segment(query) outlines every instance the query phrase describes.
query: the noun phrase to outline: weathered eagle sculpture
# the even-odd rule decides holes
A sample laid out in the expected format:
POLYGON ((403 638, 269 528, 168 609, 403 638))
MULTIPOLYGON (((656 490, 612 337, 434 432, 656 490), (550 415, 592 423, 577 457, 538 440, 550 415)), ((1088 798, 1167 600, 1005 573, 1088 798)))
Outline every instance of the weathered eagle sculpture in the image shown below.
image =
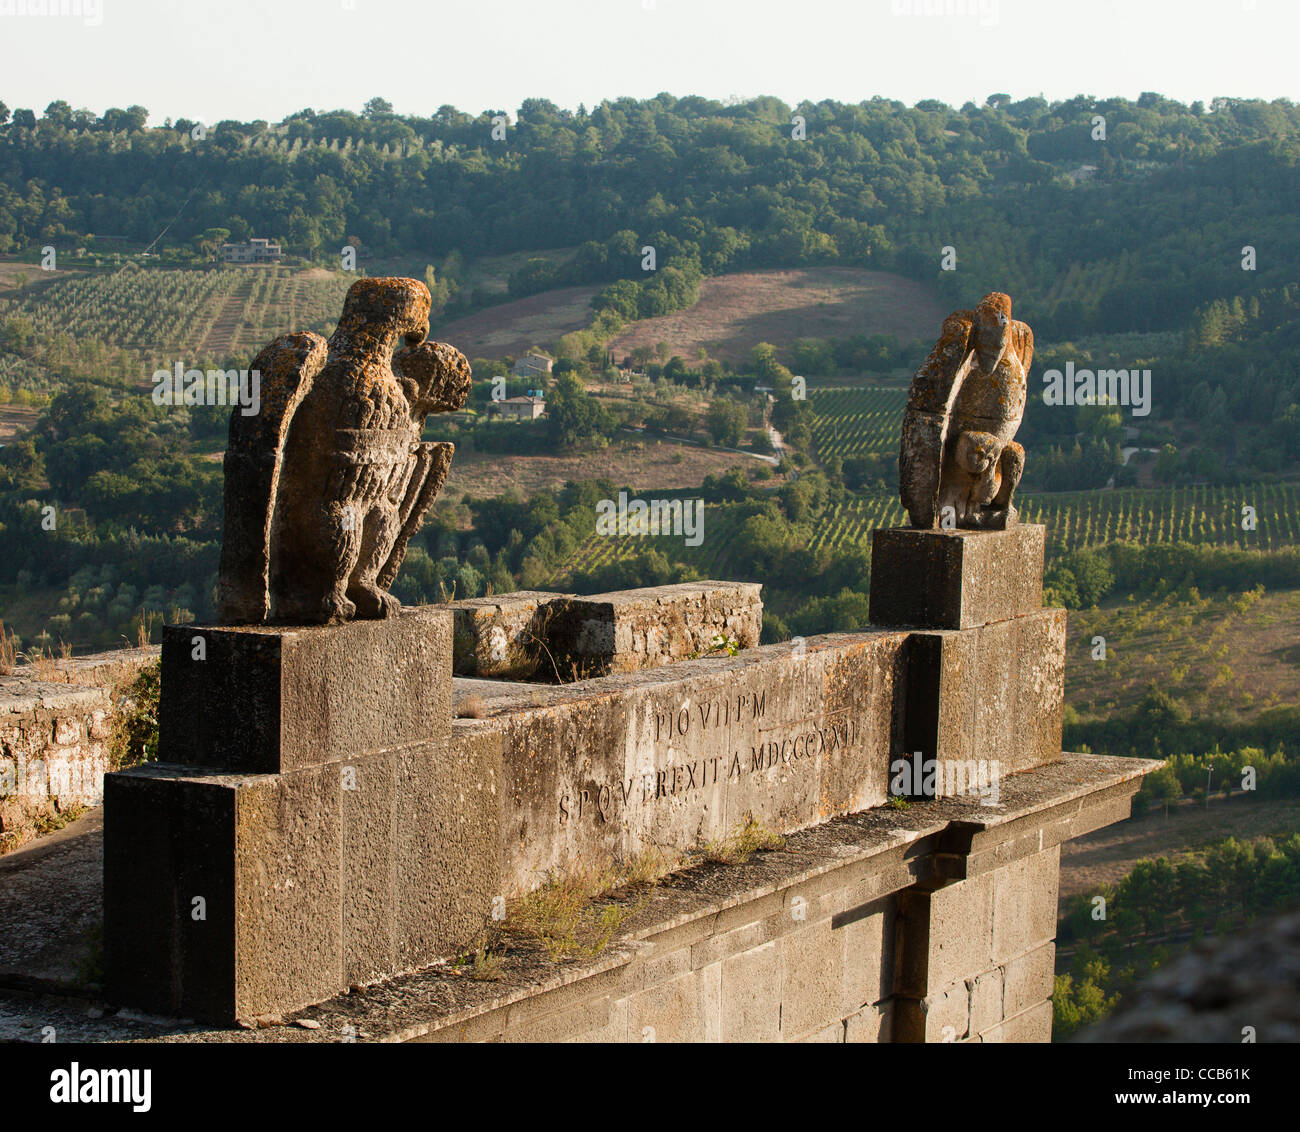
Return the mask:
POLYGON ((1024 412, 1028 374, 1033 356, 1033 334, 1027 325, 1011 318, 1011 299, 1003 293, 990 293, 972 310, 958 310, 945 319, 938 342, 912 379, 903 425, 899 459, 900 496, 913 528, 944 528, 1003 529, 1018 520, 1012 496, 1024 470, 1024 448, 1013 440, 1024 412))
POLYGON ((310 331, 287 334, 266 345, 251 364, 261 384, 261 411, 248 417, 232 411, 225 461, 224 518, 219 587, 219 618, 224 624, 277 623, 323 624, 393 616, 402 606, 388 591, 399 570, 408 543, 443 484, 451 463, 453 445, 420 441, 426 415, 461 408, 470 391, 471 369, 463 354, 445 343, 426 341, 431 298, 423 282, 404 278, 365 278, 350 286, 338 326, 328 341, 310 331))

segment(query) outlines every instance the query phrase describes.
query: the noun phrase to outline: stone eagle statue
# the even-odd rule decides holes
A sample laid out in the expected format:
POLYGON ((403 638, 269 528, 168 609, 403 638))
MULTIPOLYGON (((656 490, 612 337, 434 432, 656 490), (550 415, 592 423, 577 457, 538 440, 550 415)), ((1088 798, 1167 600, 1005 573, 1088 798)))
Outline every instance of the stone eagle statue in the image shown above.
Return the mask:
POLYGON ((1011 299, 1004 293, 990 293, 972 310, 958 310, 945 319, 938 342, 912 380, 904 416, 899 459, 900 496, 913 528, 943 528, 1004 529, 1018 520, 1012 497, 1024 469, 1024 448, 1013 440, 1025 408, 1027 380, 1033 354, 1033 334, 1027 325, 1011 318, 1011 299))
POLYGON ((463 407, 471 386, 471 369, 463 354, 445 343, 426 341, 431 297, 423 282, 405 278, 363 278, 350 286, 338 325, 328 342, 313 332, 290 333, 274 340, 257 355, 251 366, 261 383, 261 409, 249 417, 232 411, 224 470, 224 521, 219 580, 219 618, 223 624, 278 623, 322 624, 393 616, 402 606, 388 591, 399 570, 408 543, 440 489, 450 467, 453 445, 420 441, 426 415, 463 407))

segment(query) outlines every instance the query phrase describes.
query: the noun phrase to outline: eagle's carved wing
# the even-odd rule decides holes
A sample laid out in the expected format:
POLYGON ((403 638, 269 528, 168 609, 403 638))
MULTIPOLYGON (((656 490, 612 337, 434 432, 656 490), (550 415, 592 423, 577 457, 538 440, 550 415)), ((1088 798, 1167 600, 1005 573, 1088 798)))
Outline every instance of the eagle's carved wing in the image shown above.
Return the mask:
POLYGON ((285 443, 293 416, 328 357, 327 340, 310 331, 283 335, 265 346, 250 365, 260 378, 260 412, 245 417, 238 406, 232 411, 225 460, 224 515, 219 587, 219 618, 224 624, 264 623, 269 611, 268 580, 271 528, 285 443))
POLYGON ((410 475, 399 508, 400 527, 392 548, 376 579, 379 587, 386 590, 391 587, 400 569, 410 539, 420 528, 426 513, 439 493, 449 471, 455 446, 448 442, 418 442, 411 456, 410 475))
POLYGON ((1011 326, 1013 347, 1017 353, 1026 378, 1028 377, 1032 362, 1034 351, 1034 338, 1032 330, 1028 325, 1020 321, 1013 321, 1011 326))
POLYGON ((900 497, 914 528, 931 529, 937 525, 937 511, 943 451, 952 407, 972 366, 976 316, 972 310, 955 311, 944 321, 940 337, 926 360, 913 377, 903 421, 899 460, 900 497))
POLYGON ((460 351, 446 343, 433 339, 395 351, 391 362, 394 373, 402 385, 410 406, 412 429, 414 438, 409 465, 409 473, 399 505, 399 531, 388 557, 377 575, 377 585, 386 590, 392 585, 403 561, 409 540, 422 524, 424 517, 440 490, 450 469, 455 446, 448 442, 422 442, 418 440, 427 414, 459 410, 464 405, 471 389, 472 372, 468 361, 460 351))

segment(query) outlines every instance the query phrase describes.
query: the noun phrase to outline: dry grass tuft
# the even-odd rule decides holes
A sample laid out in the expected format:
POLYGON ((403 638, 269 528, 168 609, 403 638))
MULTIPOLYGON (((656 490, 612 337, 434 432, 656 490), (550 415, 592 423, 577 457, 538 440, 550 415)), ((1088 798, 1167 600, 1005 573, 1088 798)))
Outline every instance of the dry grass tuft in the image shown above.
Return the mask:
POLYGON ((668 852, 658 847, 650 847, 625 862, 622 871, 623 876, 622 887, 653 886, 666 876, 684 867, 689 861, 682 855, 668 852))
POLYGON ((67 671, 61 667, 56 656, 43 644, 34 649, 29 649, 24 655, 29 675, 42 682, 53 683, 70 683, 67 671))
POLYGON ((3 621, 0 621, 0 676, 12 675, 17 664, 18 654, 18 640, 17 636, 5 628, 3 621))
POLYGON ((591 958, 601 953, 620 926, 645 906, 649 899, 648 888, 685 863, 682 858, 653 847, 617 865, 606 862, 576 867, 564 874, 553 873, 542 886, 511 903, 504 929, 539 940, 552 960, 570 957, 591 958))
POLYGON ((459 702, 456 707, 456 714, 457 718, 481 719, 487 717, 487 707, 483 699, 476 694, 471 694, 459 702))
POLYGON ((707 841, 702 848, 702 853, 706 861, 727 864, 744 864, 754 852, 779 850, 785 846, 785 838, 751 815, 741 827, 721 839, 707 841))

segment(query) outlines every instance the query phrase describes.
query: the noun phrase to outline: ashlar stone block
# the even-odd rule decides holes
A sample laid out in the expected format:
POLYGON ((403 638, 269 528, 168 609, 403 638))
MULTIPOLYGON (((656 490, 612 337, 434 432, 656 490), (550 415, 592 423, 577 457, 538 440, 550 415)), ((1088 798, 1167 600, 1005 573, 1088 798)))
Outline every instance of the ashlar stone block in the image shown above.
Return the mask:
POLYGON ((1055 943, 1047 943, 1021 956, 1007 962, 1004 971, 1004 989, 1003 1012, 1006 1017, 1012 1017, 1050 998, 1053 992, 1055 969, 1055 943))
POLYGON ((162 1013, 225 1022, 300 1008, 361 984, 419 968, 453 952, 489 921, 494 896, 500 892, 498 767, 491 764, 492 753, 466 748, 461 759, 449 765, 443 744, 424 744, 275 775, 249 775, 156 763, 107 776, 105 820, 105 923, 107 992, 111 1000, 162 1013))
POLYGON ((1041 609, 1045 527, 1035 524, 1016 524, 1004 530, 920 530, 908 528, 883 528, 873 531, 870 618, 873 625, 941 629, 965 629, 1025 615, 1041 609))
POLYGON ((404 610, 394 619, 307 627, 177 625, 164 628, 160 709, 160 761, 250 773, 277 773, 446 737, 451 723, 451 612, 422 607, 404 610))
POLYGON ((919 632, 911 635, 906 648, 907 682, 902 754, 921 752, 923 758, 945 763, 996 764, 1002 777, 1059 760, 1061 752, 1066 616, 1064 610, 1050 609, 964 631, 919 632))
POLYGON ((704 581, 556 600, 545 632, 558 665, 588 676, 634 671, 711 653, 725 655, 729 643, 742 650, 758 646, 760 636, 762 605, 759 584, 711 581, 704 581))

